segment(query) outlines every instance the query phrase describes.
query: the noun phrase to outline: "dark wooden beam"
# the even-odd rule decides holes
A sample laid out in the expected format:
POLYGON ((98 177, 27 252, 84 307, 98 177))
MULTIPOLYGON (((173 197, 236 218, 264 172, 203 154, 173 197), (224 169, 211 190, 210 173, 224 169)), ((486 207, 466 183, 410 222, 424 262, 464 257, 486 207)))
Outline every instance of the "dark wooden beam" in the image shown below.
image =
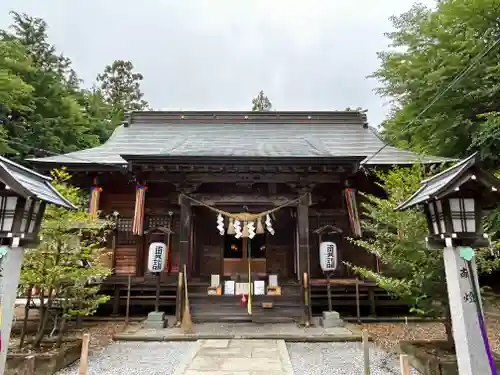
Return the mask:
MULTIPOLYGON (((211 205, 226 205, 261 204, 272 205, 275 206, 284 204, 299 197, 296 195, 270 195, 272 196, 237 194, 203 194, 189 194, 193 198, 200 201, 204 204, 211 205)), ((195 202, 191 202, 191 205, 198 206, 202 204, 195 202)))
POLYGON ((167 182, 175 184, 182 184, 187 182, 194 183, 292 183, 301 185, 327 183, 339 183, 344 181, 343 175, 337 173, 329 174, 325 173, 313 174, 281 173, 219 173, 177 173, 155 172, 143 172, 142 177, 151 183, 158 182, 167 182))
MULTIPOLYGON (((183 195, 179 194, 180 220, 179 246, 180 256, 180 260, 179 265, 182 272, 184 265, 188 266, 189 256, 191 243, 190 245, 191 222, 192 220, 191 205, 191 201, 183 195)), ((188 273, 189 275, 189 268, 188 273)))
MULTIPOLYGON (((297 208, 298 241, 299 242, 298 251, 298 257, 299 261, 298 272, 302 284, 304 281, 304 273, 307 273, 309 279, 310 277, 309 242, 309 206, 311 203, 311 196, 308 192, 299 202, 297 208)), ((310 317, 309 312, 304 309, 304 321, 309 321, 310 317)), ((304 297, 303 295, 302 302, 304 305, 304 297)), ((301 289, 305 292, 305 288, 301 289)), ((309 304, 310 306, 310 299, 309 304)))

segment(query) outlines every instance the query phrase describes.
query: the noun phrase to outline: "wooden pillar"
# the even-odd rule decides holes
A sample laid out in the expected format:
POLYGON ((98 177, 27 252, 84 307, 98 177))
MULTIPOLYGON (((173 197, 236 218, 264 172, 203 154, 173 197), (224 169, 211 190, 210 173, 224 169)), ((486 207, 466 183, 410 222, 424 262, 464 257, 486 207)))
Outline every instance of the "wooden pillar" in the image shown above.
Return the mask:
POLYGON ((191 210, 191 201, 182 195, 179 195, 180 217, 179 247, 180 254, 179 269, 181 272, 185 264, 188 267, 187 272, 189 277, 190 274, 189 261, 191 241, 191 223, 192 219, 191 210))
MULTIPOLYGON (((311 200, 311 196, 309 192, 298 202, 297 211, 298 239, 299 246, 298 247, 298 258, 299 262, 297 271, 300 276, 301 284, 304 282, 303 277, 304 273, 307 273, 309 280, 310 278, 309 233, 309 207, 311 200)), ((306 312, 310 315, 311 302, 310 299, 310 293, 308 293, 309 308, 309 312, 306 312)), ((309 320, 311 316, 304 316, 304 321, 309 320)), ((302 303, 306 302, 303 294, 302 303)), ((304 310, 304 315, 306 314, 305 309, 304 310)), ((306 289, 302 288, 303 292, 306 289)), ((307 289, 309 292, 310 288, 307 289)))

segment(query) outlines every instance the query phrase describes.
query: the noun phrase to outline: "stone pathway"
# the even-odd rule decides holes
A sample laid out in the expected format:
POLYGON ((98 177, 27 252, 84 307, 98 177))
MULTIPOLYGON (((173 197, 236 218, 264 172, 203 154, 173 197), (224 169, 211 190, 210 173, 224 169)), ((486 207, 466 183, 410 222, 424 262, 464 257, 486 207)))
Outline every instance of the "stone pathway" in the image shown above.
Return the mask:
POLYGON ((295 324, 291 323, 265 323, 261 324, 251 323, 205 323, 201 324, 194 324, 192 334, 184 334, 181 328, 170 327, 163 329, 148 329, 137 326, 131 327, 124 332, 114 336, 114 340, 125 341, 173 341, 217 339, 260 339, 294 341, 327 342, 332 342, 361 341, 361 332, 355 325, 347 324, 343 327, 324 328, 320 326, 315 326, 307 328, 299 327, 295 324))
POLYGON ((231 374, 242 375, 293 375, 293 371, 285 342, 282 340, 230 340, 223 339, 219 340, 199 340, 196 344, 191 353, 179 366, 174 375, 227 375, 231 374))

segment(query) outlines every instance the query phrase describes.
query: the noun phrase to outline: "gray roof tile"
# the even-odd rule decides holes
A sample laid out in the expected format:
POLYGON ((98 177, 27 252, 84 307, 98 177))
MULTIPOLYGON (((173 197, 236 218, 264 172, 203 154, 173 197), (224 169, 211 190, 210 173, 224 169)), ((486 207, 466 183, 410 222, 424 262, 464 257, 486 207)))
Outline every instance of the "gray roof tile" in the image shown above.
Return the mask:
MULTIPOLYGON (((276 112, 276 120, 271 122, 252 119, 235 123, 209 121, 205 123, 189 122, 189 115, 185 121, 162 119, 160 113, 150 114, 138 114, 128 126, 120 125, 107 142, 101 146, 64 155, 33 159, 38 162, 70 164, 79 163, 118 164, 127 164, 119 155, 142 155, 189 156, 230 156, 275 157, 343 157, 354 156, 371 158, 384 144, 372 130, 363 126, 363 118, 356 112, 351 113, 340 112, 336 120, 334 112, 325 112, 332 121, 296 121, 284 119, 279 123, 280 112, 276 112)), ((368 161, 369 165, 411 164, 419 160, 426 163, 449 160, 437 157, 421 157, 411 152, 388 146, 368 161)))
MULTIPOLYGON (((395 209, 400 210, 404 210, 424 203, 434 198, 438 199, 443 195, 447 194, 464 183, 467 179, 463 180, 465 173, 471 173, 471 168, 475 166, 478 161, 478 156, 476 152, 474 154, 465 159, 462 160, 451 167, 421 182, 421 187, 405 202, 395 209)), ((481 169, 475 173, 481 173, 481 180, 487 181, 494 189, 494 191, 500 191, 500 181, 481 169)))
POLYGON ((33 197, 49 203, 70 209, 77 209, 74 205, 60 194, 51 184, 51 178, 37 173, 31 170, 0 156, 0 180, 14 191, 22 196, 26 198, 33 197))

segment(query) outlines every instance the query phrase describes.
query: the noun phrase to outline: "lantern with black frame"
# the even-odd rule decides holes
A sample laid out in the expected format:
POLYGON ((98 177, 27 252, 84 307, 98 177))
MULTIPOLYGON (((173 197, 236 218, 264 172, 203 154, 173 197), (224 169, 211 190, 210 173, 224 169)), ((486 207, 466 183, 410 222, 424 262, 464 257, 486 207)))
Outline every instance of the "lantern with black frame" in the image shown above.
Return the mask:
POLYGON ((46 204, 53 204, 68 209, 77 209, 74 205, 60 194, 51 184, 51 178, 42 175, 0 156, 0 268, 1 272, 0 279, 1 314, 2 318, 0 332, 1 349, 0 356, 0 374, 4 372, 13 316, 13 308, 16 298, 25 246, 36 244, 46 204))
POLYGON ((478 155, 475 154, 446 170, 422 182, 422 187, 396 210, 403 210, 418 206, 423 207, 429 227, 429 235, 426 239, 429 249, 445 249, 443 253, 455 344, 458 364, 460 374, 498 374, 489 345, 485 327, 473 248, 484 247, 490 245, 489 236, 482 231, 482 211, 496 204, 500 199, 500 180, 479 167, 478 155))

